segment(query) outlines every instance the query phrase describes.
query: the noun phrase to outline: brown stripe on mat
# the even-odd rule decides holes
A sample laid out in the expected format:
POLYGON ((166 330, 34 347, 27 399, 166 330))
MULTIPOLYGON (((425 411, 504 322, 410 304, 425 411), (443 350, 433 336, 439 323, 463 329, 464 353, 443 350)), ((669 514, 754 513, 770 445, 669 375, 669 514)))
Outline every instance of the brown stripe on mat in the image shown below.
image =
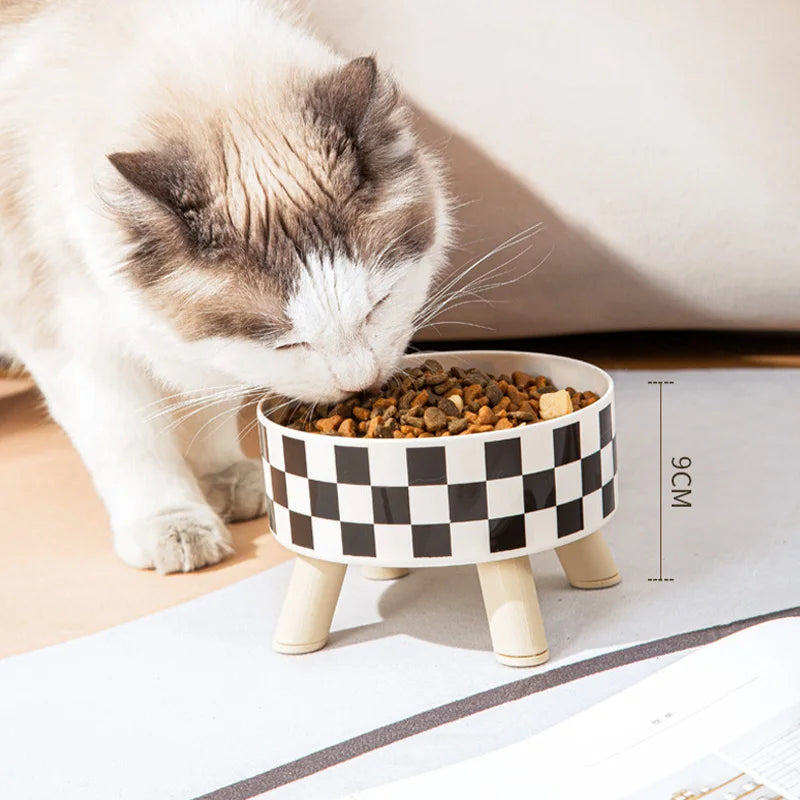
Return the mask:
POLYGON ((800 606, 655 640, 566 665, 491 689, 420 713, 344 741, 269 770, 198 797, 193 800, 246 800, 398 741, 488 709, 586 677, 616 668, 708 644, 761 622, 800 615, 800 606))

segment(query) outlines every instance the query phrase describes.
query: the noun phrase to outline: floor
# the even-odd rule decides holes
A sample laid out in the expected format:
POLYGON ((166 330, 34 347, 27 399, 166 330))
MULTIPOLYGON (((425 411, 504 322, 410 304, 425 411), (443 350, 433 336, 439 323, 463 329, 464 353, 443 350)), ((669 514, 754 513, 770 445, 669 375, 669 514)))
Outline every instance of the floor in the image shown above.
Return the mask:
MULTIPOLYGON (((65 641, 122 623, 200 596, 282 563, 290 557, 268 534, 263 519, 232 525, 235 554, 219 565, 196 573, 162 576, 129 568, 113 555, 106 513, 95 493, 86 470, 64 433, 46 416, 40 394, 27 379, 0 379, 0 507, 5 509, 0 535, 4 556, 0 563, 0 658, 65 641)), ((258 445, 251 436, 245 447, 254 455, 258 445)))

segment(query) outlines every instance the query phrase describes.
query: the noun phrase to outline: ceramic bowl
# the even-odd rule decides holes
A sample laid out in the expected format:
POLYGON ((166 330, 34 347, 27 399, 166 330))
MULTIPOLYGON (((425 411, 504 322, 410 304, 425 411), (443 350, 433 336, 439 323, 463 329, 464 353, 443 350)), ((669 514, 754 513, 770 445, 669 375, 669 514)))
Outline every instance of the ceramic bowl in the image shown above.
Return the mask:
POLYGON ((427 353, 405 357, 405 368, 435 357, 445 366, 475 367, 496 375, 516 370, 548 376, 559 389, 570 385, 578 391, 592 390, 600 397, 594 404, 560 418, 505 430, 443 438, 397 439, 348 438, 296 431, 270 421, 259 403, 258 418, 271 530, 279 542, 290 550, 329 562, 399 567, 484 563, 549 549, 574 541, 604 527, 617 507, 617 470, 613 381, 606 372, 588 363, 559 356, 527 352, 482 350, 427 353))

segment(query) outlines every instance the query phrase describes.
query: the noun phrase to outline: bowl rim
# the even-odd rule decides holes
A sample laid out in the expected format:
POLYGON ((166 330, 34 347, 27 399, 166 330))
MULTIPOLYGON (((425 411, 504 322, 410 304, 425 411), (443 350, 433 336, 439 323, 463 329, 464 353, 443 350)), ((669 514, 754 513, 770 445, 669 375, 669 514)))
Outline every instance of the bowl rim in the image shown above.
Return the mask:
MULTIPOLYGON (((521 425, 510 429, 489 431, 469 434, 470 440, 482 437, 494 437, 498 439, 515 438, 526 435, 525 431, 543 431, 561 427, 567 419, 572 423, 600 413, 595 409, 601 407, 602 401, 614 395, 614 381, 609 373, 592 363, 566 356, 532 351, 491 349, 483 350, 470 350, 425 351, 404 354, 401 365, 407 358, 422 361, 432 358, 436 359, 456 355, 470 355, 475 357, 512 356, 518 355, 539 357, 585 367, 598 374, 608 382, 606 390, 595 403, 566 415, 549 420, 542 420, 532 425, 521 425)), ((460 437, 429 437, 409 439, 390 439, 358 437, 326 436, 321 434, 293 429, 275 422, 264 413, 263 408, 265 401, 272 398, 264 396, 257 403, 256 412, 259 425, 265 428, 272 426, 288 435, 304 440, 332 439, 337 445, 362 447, 369 446, 386 446, 395 443, 402 443, 409 447, 426 446, 446 446, 449 441, 458 440, 460 437)))

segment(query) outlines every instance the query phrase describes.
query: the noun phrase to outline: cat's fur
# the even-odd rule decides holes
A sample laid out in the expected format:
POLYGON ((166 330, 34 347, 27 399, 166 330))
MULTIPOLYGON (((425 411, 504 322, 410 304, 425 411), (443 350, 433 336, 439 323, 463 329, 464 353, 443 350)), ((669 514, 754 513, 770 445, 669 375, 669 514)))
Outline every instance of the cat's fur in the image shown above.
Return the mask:
POLYGON ((250 386, 309 401, 331 401, 388 377, 403 352, 447 244, 448 210, 436 160, 416 141, 394 86, 370 57, 346 61, 307 33, 274 4, 252 0, 6 0, 0 12, 0 349, 21 359, 40 385, 53 415, 74 441, 108 510, 117 554, 131 565, 165 571, 189 570, 218 561, 231 547, 224 521, 262 514, 264 503, 259 467, 241 454, 233 410, 250 386), (187 418, 177 427, 162 409, 163 398, 177 394, 187 418), (219 392, 208 408, 191 403, 210 392, 219 392))

